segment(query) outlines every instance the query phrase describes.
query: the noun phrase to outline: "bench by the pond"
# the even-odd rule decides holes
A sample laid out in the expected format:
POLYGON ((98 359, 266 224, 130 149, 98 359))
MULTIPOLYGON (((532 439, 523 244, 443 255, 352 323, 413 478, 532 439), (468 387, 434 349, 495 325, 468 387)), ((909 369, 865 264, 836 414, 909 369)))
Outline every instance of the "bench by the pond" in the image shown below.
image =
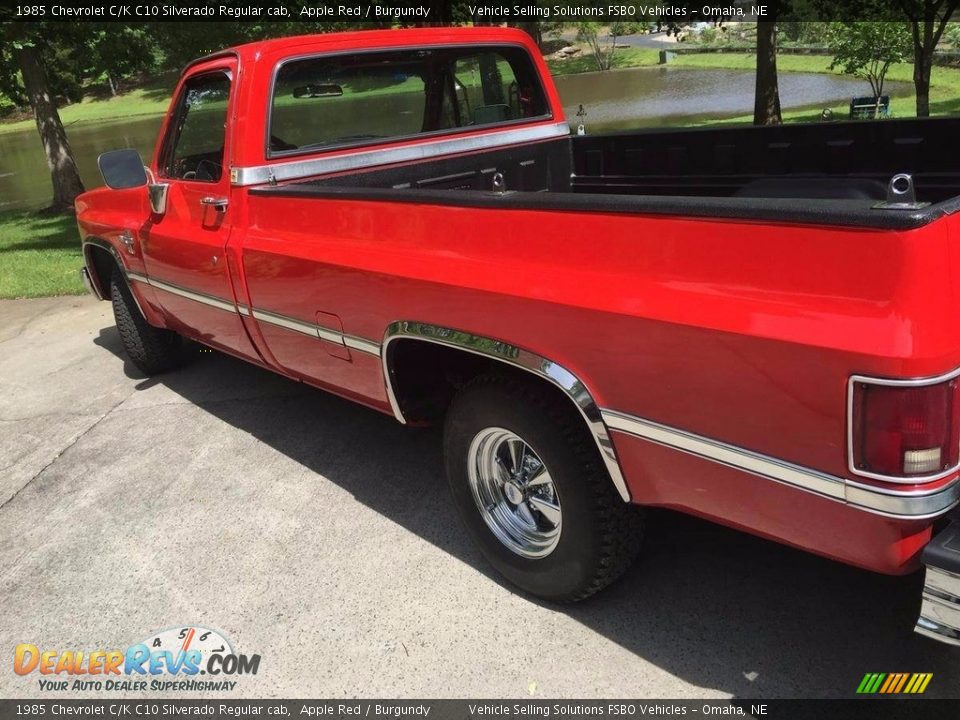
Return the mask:
POLYGON ((889 110, 890 100, 889 96, 884 95, 879 97, 853 97, 850 103, 849 119, 871 119, 879 117, 889 117, 889 110))

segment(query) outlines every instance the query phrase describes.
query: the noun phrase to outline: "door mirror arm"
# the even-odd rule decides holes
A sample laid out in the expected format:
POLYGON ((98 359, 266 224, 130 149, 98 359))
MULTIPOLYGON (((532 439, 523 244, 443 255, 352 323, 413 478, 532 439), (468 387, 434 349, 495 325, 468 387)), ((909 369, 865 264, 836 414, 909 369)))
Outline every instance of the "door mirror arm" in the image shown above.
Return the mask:
POLYGON ((167 196, 169 188, 169 183, 162 182, 158 182, 155 174, 149 166, 144 166, 144 170, 148 179, 147 187, 152 213, 156 215, 161 215, 165 214, 167 202, 167 196))
POLYGON ((156 215, 163 216, 166 212, 169 183, 163 182, 152 182, 147 185, 148 195, 152 212, 156 215))

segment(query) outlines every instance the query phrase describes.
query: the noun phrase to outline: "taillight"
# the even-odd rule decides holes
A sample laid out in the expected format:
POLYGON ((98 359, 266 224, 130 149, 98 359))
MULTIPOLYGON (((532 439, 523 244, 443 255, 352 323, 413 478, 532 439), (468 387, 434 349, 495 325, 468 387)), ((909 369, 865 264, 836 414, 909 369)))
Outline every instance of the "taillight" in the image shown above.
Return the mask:
POLYGON ((960 403, 957 398, 957 379, 951 379, 931 384, 920 384, 910 381, 881 381, 858 377, 852 380, 851 417, 851 470, 858 474, 893 480, 915 479, 943 474, 956 466, 960 455, 960 403))

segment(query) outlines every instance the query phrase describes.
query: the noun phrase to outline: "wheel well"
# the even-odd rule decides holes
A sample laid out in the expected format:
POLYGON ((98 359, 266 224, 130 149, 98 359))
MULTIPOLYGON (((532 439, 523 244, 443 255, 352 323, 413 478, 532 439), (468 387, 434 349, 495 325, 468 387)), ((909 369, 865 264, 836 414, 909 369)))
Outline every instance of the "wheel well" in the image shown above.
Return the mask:
POLYGON ((391 384, 399 408, 408 423, 433 424, 442 420, 454 396, 459 389, 481 374, 492 373, 510 377, 519 382, 535 384, 570 405, 570 412, 577 413, 572 400, 565 392, 548 380, 505 362, 452 347, 414 339, 398 339, 389 344, 387 358, 391 384))
POLYGON ((111 252, 97 245, 87 244, 84 248, 88 268, 91 272, 91 279, 98 287, 101 297, 106 300, 110 299, 110 281, 113 271, 118 265, 111 252))
POLYGON ((442 420, 456 392, 463 386, 479 375, 490 372, 506 375, 519 382, 535 384, 538 389, 557 398, 561 406, 578 415, 577 424, 593 437, 599 459, 603 462, 613 483, 624 501, 629 502, 630 494, 609 435, 598 408, 581 381, 563 368, 543 358, 505 344, 433 326, 399 322, 391 329, 413 331, 447 339, 458 335, 470 338, 477 351, 417 337, 399 337, 388 340, 384 350, 385 367, 393 408, 401 421, 418 424, 431 424, 442 420), (494 352, 508 353, 517 363, 490 355, 494 352))
POLYGON ((497 361, 451 347, 418 340, 400 339, 389 344, 387 360, 393 392, 399 408, 408 423, 433 423, 442 419, 454 395, 458 389, 479 375, 490 371, 497 361))

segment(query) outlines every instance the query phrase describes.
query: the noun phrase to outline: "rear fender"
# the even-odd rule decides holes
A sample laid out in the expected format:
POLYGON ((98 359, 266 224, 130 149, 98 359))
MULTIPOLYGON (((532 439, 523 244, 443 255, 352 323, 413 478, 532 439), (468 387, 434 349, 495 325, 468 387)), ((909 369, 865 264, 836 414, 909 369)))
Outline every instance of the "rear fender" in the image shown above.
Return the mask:
POLYGON ((419 322, 404 321, 391 324, 386 331, 381 352, 386 389, 392 411, 399 422, 406 424, 407 420, 395 394, 394 383, 395 378, 390 358, 390 344, 401 339, 433 343, 476 355, 525 371, 559 388, 574 404, 594 439, 601 458, 618 493, 625 502, 630 502, 630 494, 607 428, 602 418, 599 407, 584 383, 566 368, 540 355, 496 339, 476 335, 466 332, 419 322))

